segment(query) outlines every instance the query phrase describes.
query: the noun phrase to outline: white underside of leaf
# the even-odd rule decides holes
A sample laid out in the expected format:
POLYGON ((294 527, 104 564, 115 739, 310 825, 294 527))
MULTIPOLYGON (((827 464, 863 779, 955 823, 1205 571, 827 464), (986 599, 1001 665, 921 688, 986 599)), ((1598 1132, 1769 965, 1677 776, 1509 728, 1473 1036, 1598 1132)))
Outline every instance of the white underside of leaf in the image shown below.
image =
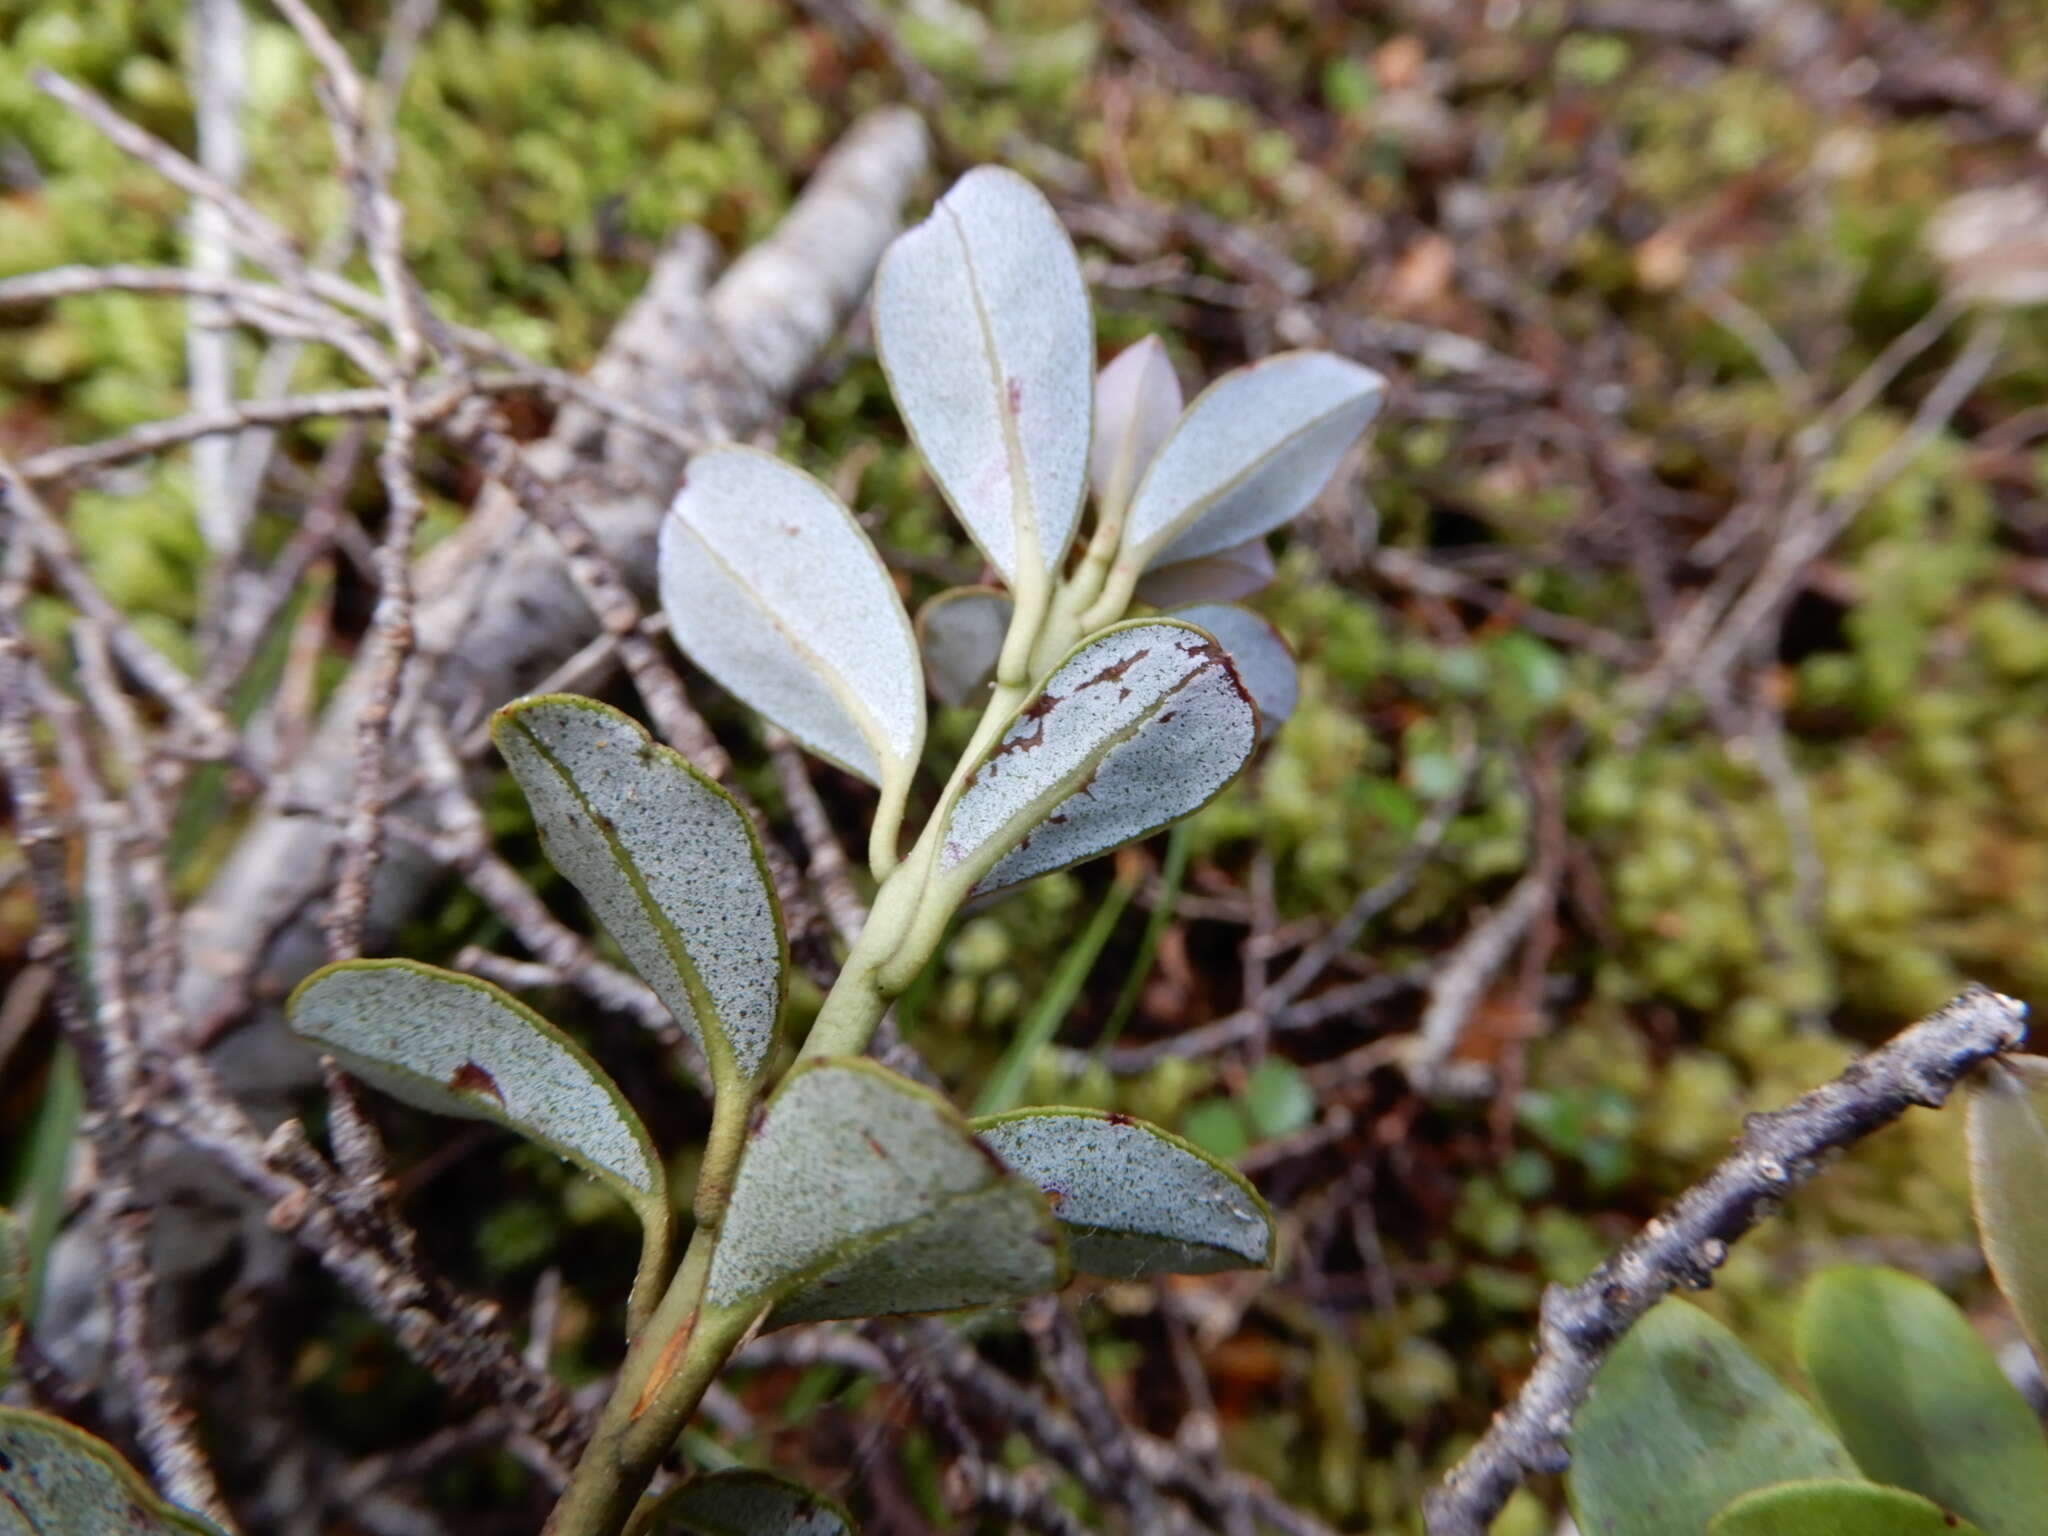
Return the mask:
POLYGON ((974 1122, 979 1138, 1016 1171, 1039 1186, 1067 1233, 1071 1260, 1084 1273, 1125 1278, 1267 1266, 1272 1262, 1274 1233, 1270 1210, 1240 1175, 1194 1147, 1145 1122, 1095 1111, 1037 1108, 974 1122))
POLYGON ((1216 553, 1276 529, 1300 512, 1327 482, 1343 455, 1380 408, 1385 381, 1371 370, 1325 352, 1282 353, 1224 376, 1196 399, 1152 464, 1130 508, 1123 544, 1146 565, 1165 565, 1216 553))
POLYGON ((1171 615, 1210 634, 1225 648, 1259 711, 1259 740, 1269 739, 1293 713, 1299 701, 1299 673, 1292 651, 1270 623, 1246 608, 1222 603, 1206 603, 1183 608, 1171 615))
POLYGON ((1174 609, 1200 602, 1229 602, 1254 594, 1271 583, 1275 570, 1273 558, 1263 536, 1204 557, 1152 567, 1139 578, 1134 593, 1140 600, 1160 608, 1174 609))
POLYGON ((947 706, 957 707, 980 701, 994 673, 1015 606, 1007 594, 989 587, 964 587, 940 592, 918 612, 917 632, 928 685, 934 697, 947 706))
POLYGON ((817 753, 876 783, 909 773, 921 749, 925 722, 922 680, 913 636, 899 596, 869 539, 828 487, 766 453, 730 445, 698 454, 662 528, 658 565, 663 606, 681 649, 727 689, 817 753))
POLYGON ((30 1410, 0 1408, 0 1530, 18 1536, 220 1536, 210 1522, 158 1500, 138 1473, 109 1446, 66 1423, 30 1410))
POLYGON ((352 961, 315 973, 296 992, 287 1008, 293 1031, 334 1055, 353 1073, 408 1104, 433 1112, 489 1121, 517 1130, 613 1183, 637 1205, 660 1195, 665 1178, 639 1120, 593 1062, 551 1025, 488 983, 412 961, 352 961))
POLYGON ((638 973, 705 1048, 715 1068, 752 1080, 772 1050, 782 1001, 785 948, 781 922, 753 830, 735 802, 624 714, 589 700, 544 695, 507 706, 494 725, 494 737, 531 805, 550 861, 578 888, 638 973))
POLYGON ((1047 574, 1059 568, 1078 518, 1090 438, 1094 343, 1087 296, 1071 242, 1045 199, 1019 175, 986 166, 964 175, 924 222, 899 237, 884 258, 875 284, 874 321, 877 343, 899 409, 923 458, 972 537, 1005 579, 1016 582, 1020 550, 1030 546, 1047 574))
POLYGON ((707 1284, 706 1302, 720 1308, 775 1306, 772 1324, 820 1318, 936 1310, 1009 1301, 1055 1287, 1063 1277, 1063 1263, 1050 1214, 1032 1186, 1014 1177, 980 1147, 950 1105, 872 1062, 829 1060, 794 1071, 777 1092, 748 1142, 707 1284))
POLYGON ((1022 709, 968 780, 949 816, 938 861, 940 873, 959 871, 977 893, 992 891, 1076 863, 1148 834, 1204 805, 1238 772, 1256 742, 1256 711, 1220 647, 1198 631, 1167 621, 1141 621, 1109 629, 1080 646, 1048 679, 1038 697, 1022 709))
POLYGON ((1096 382, 1094 428, 1090 457, 1090 482, 1096 498, 1106 507, 1123 507, 1184 410, 1182 391, 1165 348, 1155 336, 1147 336, 1124 350, 1101 370, 1096 382))

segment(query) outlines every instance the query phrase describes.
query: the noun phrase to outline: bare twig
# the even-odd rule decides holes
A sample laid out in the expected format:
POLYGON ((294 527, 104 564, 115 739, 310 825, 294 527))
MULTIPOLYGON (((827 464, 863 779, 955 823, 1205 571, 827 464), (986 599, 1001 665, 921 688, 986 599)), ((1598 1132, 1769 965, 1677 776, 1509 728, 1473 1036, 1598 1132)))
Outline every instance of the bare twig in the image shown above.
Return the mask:
POLYGON ((1733 1153, 1576 1288, 1553 1287, 1544 1295, 1536 1366, 1516 1397, 1424 1503, 1429 1536, 1481 1536, 1517 1486, 1529 1475, 1562 1470, 1572 1419, 1604 1357, 1646 1311, 1677 1287, 1704 1285, 1736 1242, 1785 1194, 1811 1177, 1825 1154, 1858 1141, 1916 1105, 1940 1106, 1960 1079, 1979 1063, 2024 1041, 2024 1006, 2009 998, 1975 987, 1783 1110, 1751 1116, 1733 1153))

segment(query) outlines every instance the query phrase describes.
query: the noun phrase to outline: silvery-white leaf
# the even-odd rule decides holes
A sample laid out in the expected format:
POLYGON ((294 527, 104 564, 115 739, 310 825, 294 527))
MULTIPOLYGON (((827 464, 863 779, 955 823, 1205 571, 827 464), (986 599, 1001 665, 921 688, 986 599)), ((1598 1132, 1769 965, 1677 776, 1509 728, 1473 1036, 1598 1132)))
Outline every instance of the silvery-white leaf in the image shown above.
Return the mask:
POLYGON ((878 785, 907 781, 922 747, 925 724, 923 691, 914 638, 899 595, 871 542, 838 498, 822 483, 765 452, 725 445, 697 455, 662 527, 658 562, 662 604, 677 642, 693 661, 741 699, 817 753, 878 785))
POLYGON ((63 1421, 35 1411, 0 1407, 0 1530, 18 1536, 222 1536, 214 1524, 158 1498, 145 1481, 111 1446, 63 1421))
POLYGON ((1218 552, 1262 535, 1290 520, 1314 498, 1383 402, 1384 380, 1374 371, 1324 351, 1277 354, 1222 377, 1195 400, 1153 462, 1132 503, 1124 537, 1125 550, 1146 565, 1172 563, 1218 552))
POLYGON ((1096 383, 1093 435, 1090 452, 1090 482, 1099 504, 1109 509, 1123 508, 1181 415, 1184 403, 1180 385, 1163 343, 1149 335, 1125 349, 1100 371, 1096 383))
POLYGON ((1268 740, 1290 716, 1299 700, 1299 673, 1292 651, 1278 631, 1262 617, 1243 607, 1220 603, 1205 603, 1179 609, 1172 616, 1208 632, 1221 644, 1230 657, 1259 711, 1259 740, 1268 740))
POLYGON ((1024 1109, 973 1121, 975 1134, 1013 1169, 1038 1185, 1066 1232, 1071 1262, 1082 1273, 1124 1278, 1271 1266, 1275 1239, 1271 1210, 1241 1174, 1202 1150, 1152 1124, 1126 1115, 1085 1108, 1048 1107, 1024 1109))
POLYGON ((580 891, 634 968, 703 1047, 717 1080, 752 1081, 772 1053, 783 997, 787 952, 782 921, 754 829, 732 797, 622 712, 573 695, 540 695, 509 704, 493 719, 492 735, 530 803, 548 858, 580 891))
POLYGON ((706 1303, 726 1310, 773 1307, 767 1326, 821 1319, 946 1310, 1008 1302, 1056 1288, 1068 1273, 1056 1226, 1036 1187, 1012 1174, 976 1142, 956 1110, 942 1098, 868 1060, 825 1058, 790 1072, 749 1137, 707 1283, 706 1303))
POLYGON ((667 1220, 664 1170, 639 1119, 609 1078, 579 1046, 533 1011, 482 979, 402 959, 344 961, 315 971, 292 994, 285 1008, 291 1028, 365 1081, 424 1111, 491 1121, 539 1142, 612 1186, 644 1216, 667 1220))
POLYGON ((955 707, 982 702, 995 670, 1013 612, 1011 597, 996 588, 974 586, 948 589, 931 598, 918 612, 916 627, 928 687, 941 704, 955 707))
POLYGON ((1200 808, 1235 777, 1256 744, 1257 710, 1222 648, 1207 635, 1174 621, 1154 619, 1113 626, 1077 646, 1011 721, 968 779, 950 812, 936 867, 979 895, 1073 864, 1145 836, 1200 808))
POLYGON ((1263 536, 1210 555, 1153 567, 1141 574, 1134 592, 1140 600, 1165 610, 1200 602, 1228 602, 1254 594, 1271 583, 1275 570, 1273 558, 1263 536))
POLYGON ((1025 550, 1046 574, 1058 571, 1078 518, 1089 449, 1093 371, 1093 323, 1074 247, 1045 198, 1023 178, 1005 169, 985 166, 966 173, 939 202, 930 217, 898 238, 885 256, 875 282, 874 323, 877 346, 897 404, 916 445, 965 527, 992 563, 1014 586, 1025 550))
POLYGON ((0 1208, 0 1388, 5 1386, 11 1374, 21 1335, 28 1288, 28 1246, 20 1225, 9 1211, 0 1208))
POLYGON ((646 1536, 857 1536, 857 1527, 846 1511, 834 1502, 787 1479, 764 1471, 734 1468, 699 1476, 663 1497, 642 1527, 646 1536))

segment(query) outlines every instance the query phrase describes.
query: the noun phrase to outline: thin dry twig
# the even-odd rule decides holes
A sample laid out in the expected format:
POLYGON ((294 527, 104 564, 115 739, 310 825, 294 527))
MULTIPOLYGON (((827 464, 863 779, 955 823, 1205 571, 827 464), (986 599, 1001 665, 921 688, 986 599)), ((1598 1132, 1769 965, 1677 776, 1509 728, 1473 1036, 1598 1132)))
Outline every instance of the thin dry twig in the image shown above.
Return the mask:
POLYGON ((1735 1243, 1790 1191, 1815 1174, 1825 1154, 1858 1141, 1915 1106, 1940 1107, 1959 1080, 1980 1063, 2025 1041, 2025 1006, 2012 999, 1975 986, 1844 1071, 1843 1075, 1778 1111, 1750 1116, 1734 1152, 1577 1287, 1550 1287, 1543 1299, 1536 1366, 1513 1401, 1424 1503, 1429 1536, 1481 1536, 1517 1487, 1530 1475, 1562 1471, 1572 1418, 1606 1355, 1644 1313, 1676 1288, 1704 1286, 1735 1243))

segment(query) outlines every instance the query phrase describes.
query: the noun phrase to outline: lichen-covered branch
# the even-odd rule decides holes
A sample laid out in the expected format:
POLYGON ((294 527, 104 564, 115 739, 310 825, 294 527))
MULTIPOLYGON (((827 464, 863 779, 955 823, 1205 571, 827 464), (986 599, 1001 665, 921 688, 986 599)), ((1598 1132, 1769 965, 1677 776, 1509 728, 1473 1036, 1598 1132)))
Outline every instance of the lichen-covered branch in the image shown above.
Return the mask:
POLYGON ((1575 1288, 1551 1287, 1542 1304, 1536 1367, 1512 1402, 1424 1503, 1429 1536, 1481 1536, 1512 1493, 1529 1475, 1560 1472, 1568 1462, 1566 1443, 1574 1415, 1604 1358, 1642 1315, 1676 1288, 1704 1286, 1725 1258, 1729 1244, 1744 1236, 1788 1192, 1813 1175, 1825 1153, 1850 1145, 1916 1106, 1939 1107, 1970 1069, 2025 1040, 2025 1006, 1985 988, 1973 987, 1884 1046, 1851 1064, 1841 1076, 1780 1110, 1751 1116, 1733 1153, 1575 1288))

